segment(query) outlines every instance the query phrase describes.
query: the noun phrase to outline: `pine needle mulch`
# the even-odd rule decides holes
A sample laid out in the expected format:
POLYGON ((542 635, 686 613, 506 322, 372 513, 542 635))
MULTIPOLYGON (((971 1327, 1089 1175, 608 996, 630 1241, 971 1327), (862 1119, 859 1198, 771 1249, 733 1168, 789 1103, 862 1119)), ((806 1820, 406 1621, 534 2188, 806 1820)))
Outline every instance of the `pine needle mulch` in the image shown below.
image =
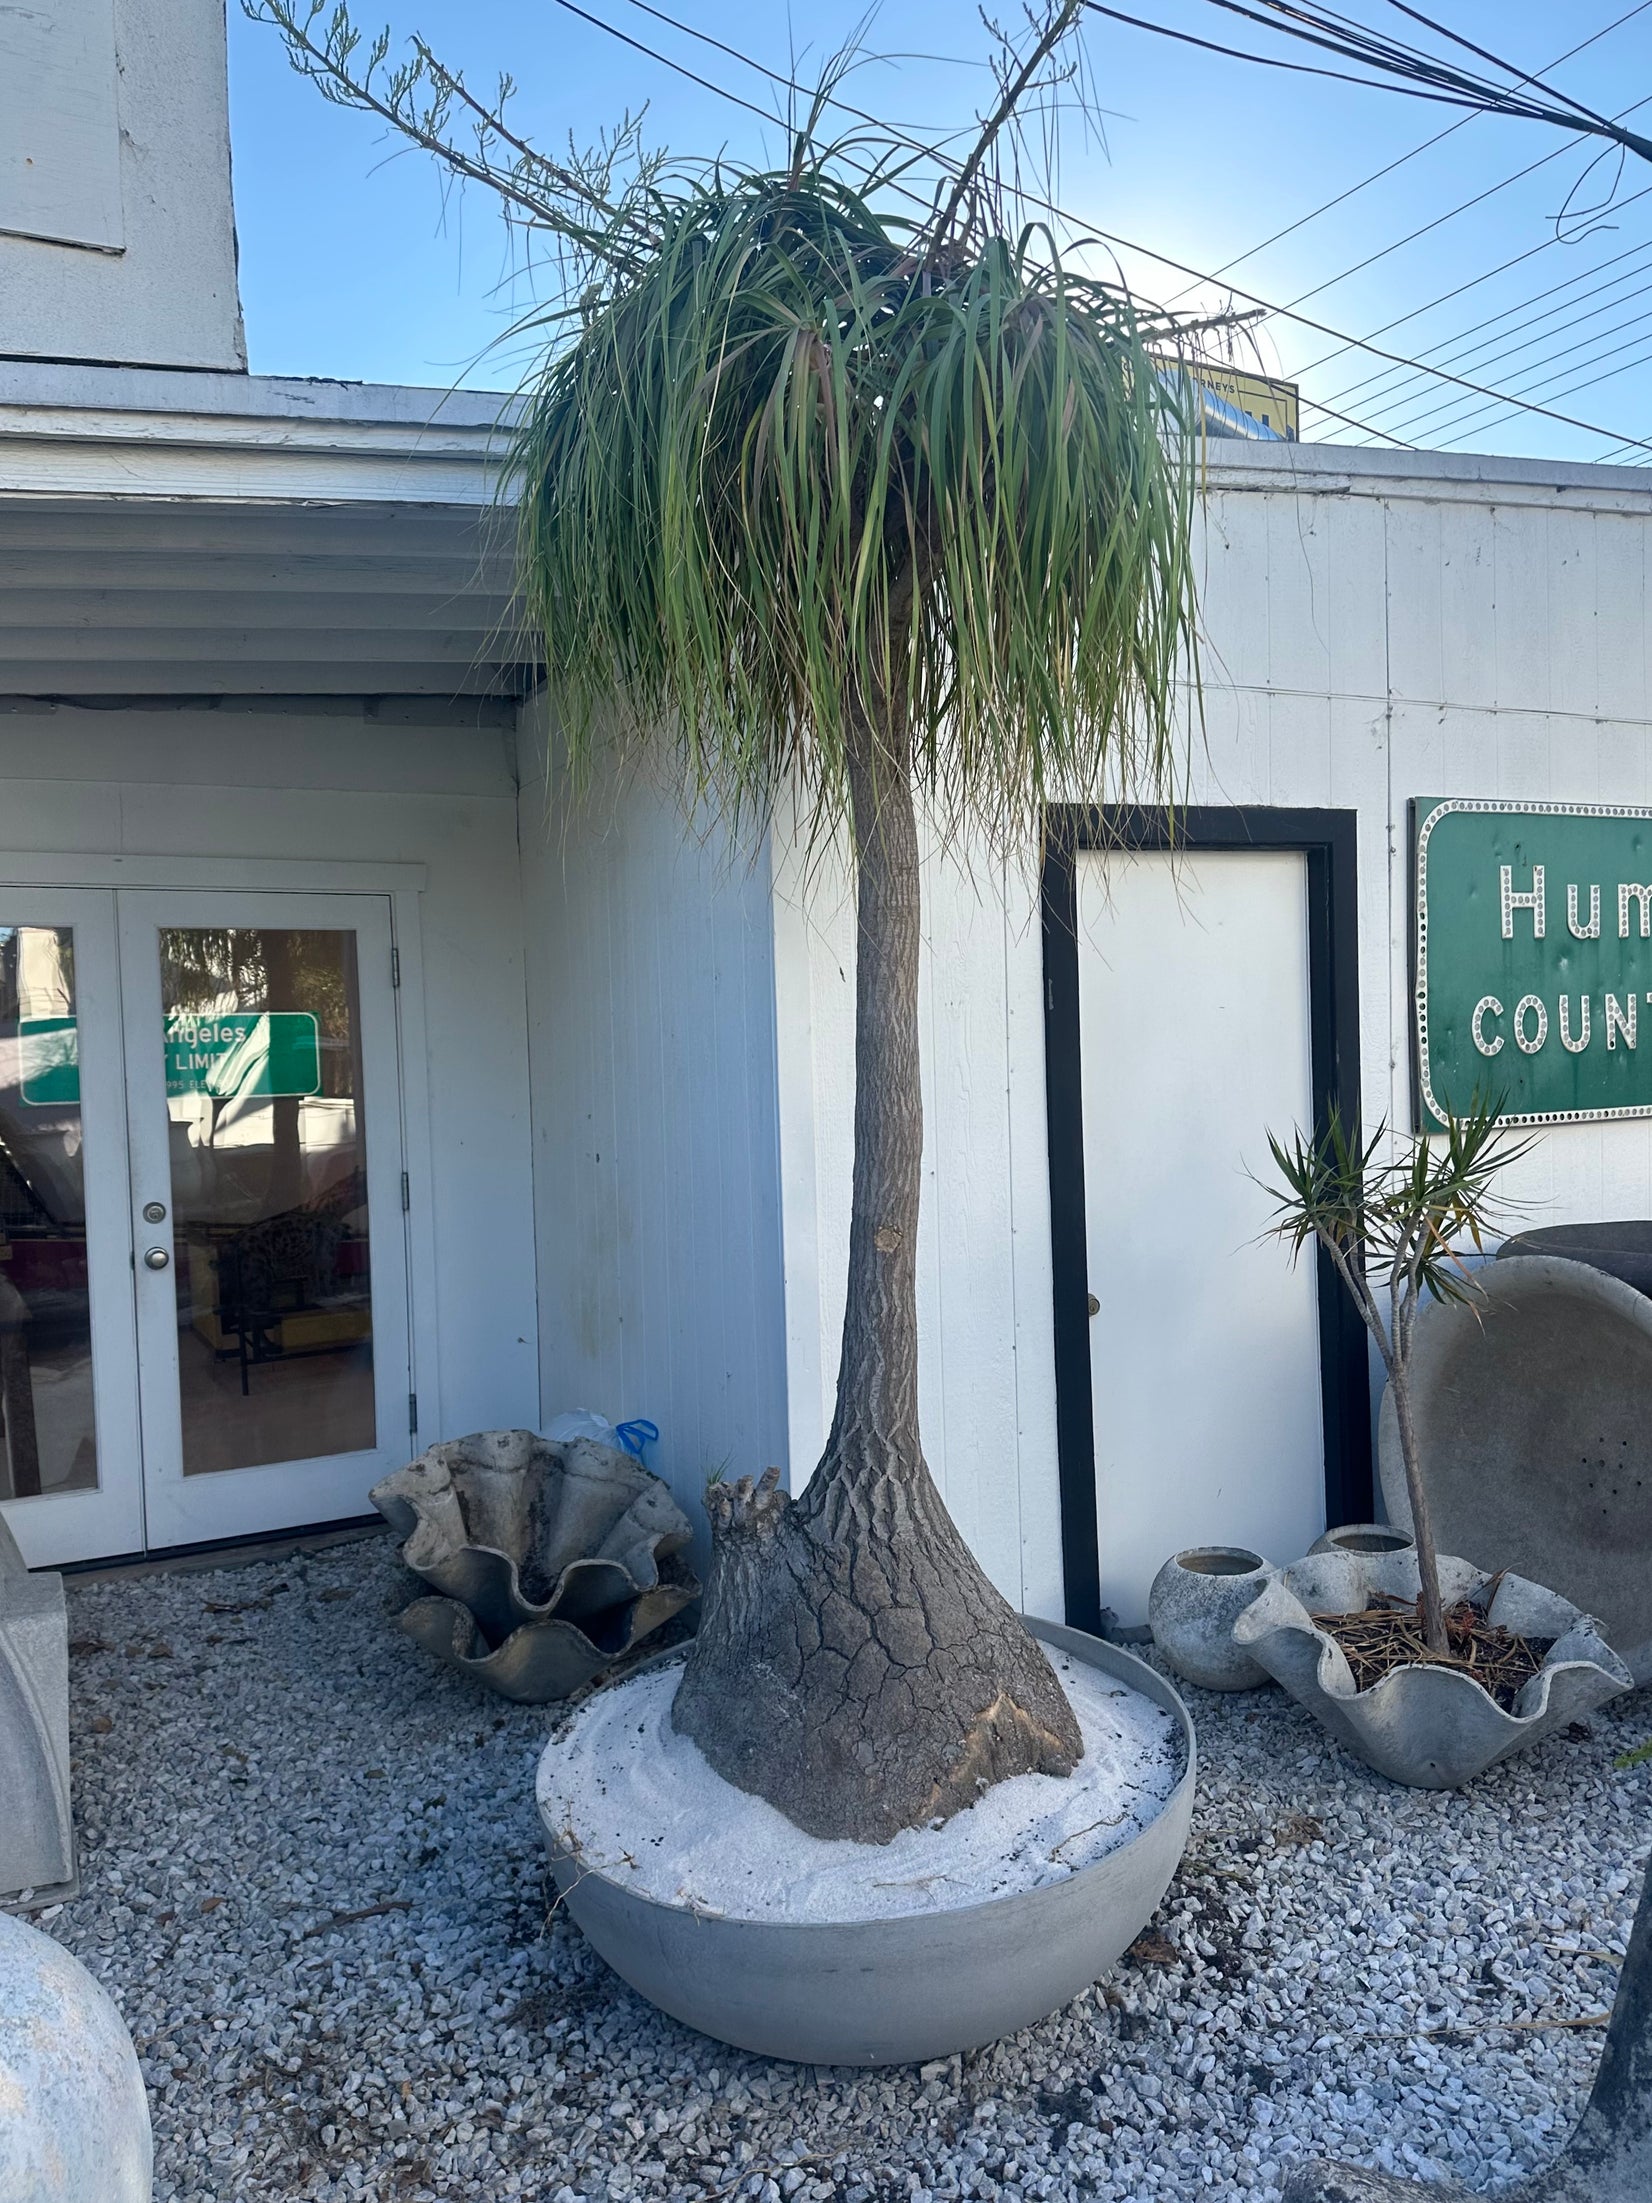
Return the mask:
POLYGON ((1493 1579, 1484 1591, 1484 1606, 1465 1598, 1447 1609, 1444 1616, 1449 1652, 1443 1656, 1430 1651, 1424 1638, 1420 1599, 1412 1603, 1378 1592, 1361 1613, 1314 1613, 1312 1621, 1338 1642, 1348 1661, 1356 1689, 1364 1692, 1397 1667, 1414 1664, 1454 1667, 1479 1683, 1502 1710, 1512 1713, 1520 1690, 1540 1671, 1554 1639, 1526 1638, 1488 1621, 1486 1612, 1500 1579, 1493 1579))

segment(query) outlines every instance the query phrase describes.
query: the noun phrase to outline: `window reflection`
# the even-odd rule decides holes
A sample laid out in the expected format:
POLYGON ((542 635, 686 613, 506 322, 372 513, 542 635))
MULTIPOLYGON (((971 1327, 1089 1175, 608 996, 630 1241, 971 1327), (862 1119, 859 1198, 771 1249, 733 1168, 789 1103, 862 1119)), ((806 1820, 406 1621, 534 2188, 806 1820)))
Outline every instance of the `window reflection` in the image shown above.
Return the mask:
POLYGON ((94 1415, 73 936, 69 928, 0 925, 0 1498, 18 1499, 97 1486, 98 1479, 94 1415))
POLYGON ((342 931, 180 928, 160 933, 185 1475, 371 1448, 375 1442, 370 1255, 355 936, 342 931))

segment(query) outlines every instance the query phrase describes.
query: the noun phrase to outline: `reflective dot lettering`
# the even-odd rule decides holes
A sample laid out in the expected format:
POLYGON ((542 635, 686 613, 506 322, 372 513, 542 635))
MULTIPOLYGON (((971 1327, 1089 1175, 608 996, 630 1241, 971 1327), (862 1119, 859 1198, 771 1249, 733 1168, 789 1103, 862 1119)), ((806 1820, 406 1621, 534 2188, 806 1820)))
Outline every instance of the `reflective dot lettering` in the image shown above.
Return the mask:
POLYGON ((1516 1043, 1523 1053, 1535 1054, 1544 1046, 1548 1033, 1548 1013, 1538 996, 1528 994, 1521 999, 1514 1012, 1513 1026, 1516 1043), (1524 1024, 1528 1012, 1535 1014, 1536 1024, 1534 1035, 1528 1037, 1524 1024))

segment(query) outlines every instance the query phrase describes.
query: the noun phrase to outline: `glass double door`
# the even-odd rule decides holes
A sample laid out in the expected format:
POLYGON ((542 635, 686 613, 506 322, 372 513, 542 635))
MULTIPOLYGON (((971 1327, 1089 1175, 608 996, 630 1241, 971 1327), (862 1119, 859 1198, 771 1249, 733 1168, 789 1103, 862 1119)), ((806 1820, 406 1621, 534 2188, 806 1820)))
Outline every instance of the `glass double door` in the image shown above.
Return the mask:
POLYGON ((411 1385, 391 909, 383 896, 0 887, 0 1505, 32 1566, 171 1547, 350 1517, 366 1510, 369 1484, 407 1456, 411 1385))

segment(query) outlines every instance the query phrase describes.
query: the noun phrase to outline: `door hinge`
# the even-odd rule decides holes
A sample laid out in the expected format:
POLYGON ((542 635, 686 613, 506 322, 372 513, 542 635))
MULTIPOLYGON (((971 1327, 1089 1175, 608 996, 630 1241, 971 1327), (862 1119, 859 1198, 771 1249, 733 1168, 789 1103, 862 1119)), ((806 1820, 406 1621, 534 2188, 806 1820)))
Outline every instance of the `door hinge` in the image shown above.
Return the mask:
POLYGON ((409 1413, 409 1433, 416 1433, 418 1429, 418 1402, 416 1392, 410 1392, 408 1397, 409 1413))
POLYGON ((401 1207, 404 1214, 410 1211, 411 1202, 409 1173, 404 1170, 401 1174, 400 1180, 401 1192, 401 1207))
POLYGON ((401 971, 399 947, 393 945, 391 949, 391 982, 393 989, 401 986, 401 971))

